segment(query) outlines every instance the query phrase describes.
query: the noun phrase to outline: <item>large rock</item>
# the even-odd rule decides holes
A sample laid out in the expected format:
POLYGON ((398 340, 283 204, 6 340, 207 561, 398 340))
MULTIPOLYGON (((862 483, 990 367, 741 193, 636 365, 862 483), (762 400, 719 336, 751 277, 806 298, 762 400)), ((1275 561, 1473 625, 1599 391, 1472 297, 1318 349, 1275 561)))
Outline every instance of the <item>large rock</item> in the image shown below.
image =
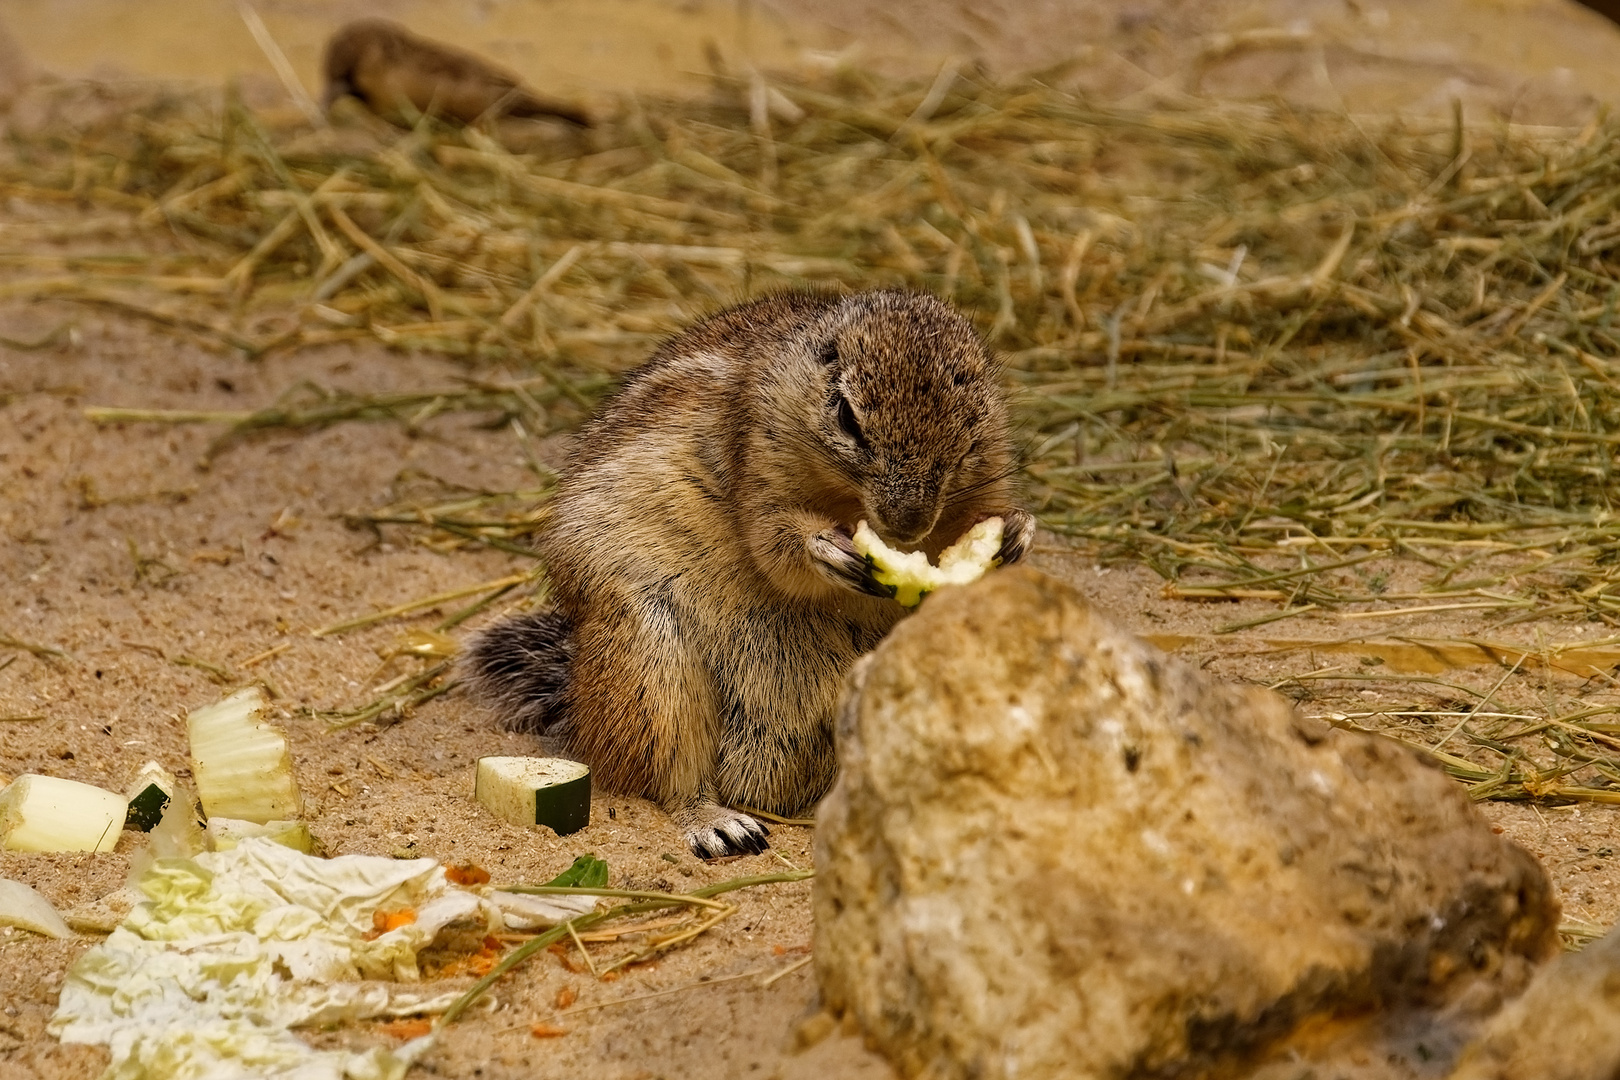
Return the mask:
POLYGON ((855 670, 839 723, 840 780, 817 814, 816 965, 828 1008, 853 1012, 868 1035, 908 1075, 983 1078, 1220 1076, 1328 1021, 1390 1006, 1439 1006, 1465 995, 1477 1002, 1520 990, 1535 964, 1556 950, 1557 905, 1542 869, 1526 852, 1493 834, 1458 786, 1397 743, 1312 722, 1265 689, 1218 684, 1106 622, 1068 585, 1022 567, 932 597, 855 670))
POLYGON ((1484 1032, 1465 1052, 1450 1080, 1620 1080, 1620 932, 1612 932, 1582 952, 1562 956, 1538 975, 1525 994, 1491 1019, 1484 1032))

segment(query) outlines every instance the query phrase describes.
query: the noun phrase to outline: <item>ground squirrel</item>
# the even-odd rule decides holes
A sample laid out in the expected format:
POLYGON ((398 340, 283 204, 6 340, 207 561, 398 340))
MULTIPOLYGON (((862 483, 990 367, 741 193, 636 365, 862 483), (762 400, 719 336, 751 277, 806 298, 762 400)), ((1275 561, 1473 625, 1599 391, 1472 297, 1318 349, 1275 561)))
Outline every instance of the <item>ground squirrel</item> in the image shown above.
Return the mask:
POLYGON ((523 86, 518 77, 468 52, 416 36, 401 25, 382 18, 366 18, 345 25, 328 41, 324 62, 326 85, 323 103, 329 108, 339 97, 352 94, 373 111, 389 119, 412 122, 411 112, 437 115, 469 124, 487 115, 558 118, 580 126, 589 126, 589 118, 575 106, 541 97, 523 86))
POLYGON ((467 666, 475 688, 512 728, 554 735, 610 789, 654 798, 676 818, 694 852, 704 857, 765 849, 765 828, 735 805, 788 815, 814 805, 835 779, 832 718, 845 673, 905 614, 851 544, 851 530, 863 517, 889 542, 933 557, 975 523, 994 514, 1006 519, 1000 562, 1020 559, 1034 534, 1033 518, 1011 502, 1014 459, 997 365, 965 318, 931 296, 899 291, 874 291, 845 296, 786 292, 717 313, 664 344, 579 435, 539 541, 556 608, 499 622, 473 640, 467 666))

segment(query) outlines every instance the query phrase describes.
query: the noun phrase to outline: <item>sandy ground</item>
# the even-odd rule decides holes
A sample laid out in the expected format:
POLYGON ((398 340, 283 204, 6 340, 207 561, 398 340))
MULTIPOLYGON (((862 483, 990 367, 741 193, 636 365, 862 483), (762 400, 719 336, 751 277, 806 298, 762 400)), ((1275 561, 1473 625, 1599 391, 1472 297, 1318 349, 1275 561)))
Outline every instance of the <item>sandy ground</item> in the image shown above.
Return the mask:
MULTIPOLYGON (((448 383, 460 370, 441 360, 347 346, 248 363, 68 306, 45 304, 0 308, 7 336, 34 339, 66 319, 77 323, 79 343, 55 352, 0 351, 0 633, 68 652, 65 662, 19 653, 0 673, 0 717, 0 734, 0 773, 40 772, 120 789, 147 758, 185 764, 182 713, 221 695, 220 682, 190 659, 226 669, 279 644, 290 647, 252 670, 276 688, 314 831, 334 852, 423 855, 486 866, 499 881, 544 881, 585 851, 608 860, 616 885, 687 887, 809 863, 809 829, 776 827, 771 853, 708 866, 689 857, 670 821, 644 801, 598 794, 591 827, 566 839, 496 823, 470 800, 473 761, 482 754, 533 752, 531 740, 496 731, 482 711, 455 692, 384 728, 369 724, 332 734, 301 708, 344 708, 368 700, 379 657, 408 626, 430 626, 444 610, 319 640, 309 630, 337 619, 502 576, 526 565, 521 557, 493 552, 440 554, 397 537, 347 529, 338 515, 389 501, 399 476, 419 470, 467 487, 514 488, 529 479, 515 440, 470 414, 435 417, 413 435, 394 424, 344 424, 313 434, 266 432, 223 452, 206 472, 196 466, 213 429, 135 424, 97 429, 81 415, 87 403, 216 410, 262 404, 300 378, 359 391, 448 383)), ((588 1065, 605 1077, 888 1075, 853 1039, 835 1037, 798 1056, 789 1052, 795 1023, 814 1009, 813 979, 802 969, 762 989, 759 979, 800 959, 811 937, 807 883, 743 893, 743 911, 694 946, 604 984, 548 955, 502 986, 500 1010, 463 1021, 425 1065, 444 1076, 545 1076, 588 1065), (537 1020, 561 1024, 569 1035, 539 1042, 527 1030, 537 1020), (577 991, 575 1011, 559 1014, 554 1002, 564 985, 577 991), (671 988, 680 993, 588 1009, 671 988)), ((1195 655, 1219 676, 1276 683, 1338 662, 1259 648, 1260 632, 1210 639, 1215 626, 1272 609, 1266 603, 1196 604, 1164 598, 1157 577, 1137 567, 1106 567, 1047 543, 1035 557, 1144 633, 1196 636, 1195 655)), ((0 930, 0 1077, 83 1076, 95 1068, 102 1051, 60 1046, 43 1034, 65 966, 89 941, 58 943, 0 930)), ((1542 809, 1486 804, 1484 813, 1547 863, 1572 915, 1606 925, 1620 916, 1614 810, 1602 808, 1542 809)), ((121 885, 136 838, 127 833, 111 856, 0 854, 0 874, 28 882, 65 910, 121 885)), ((1330 683, 1301 702, 1309 712, 1353 711, 1432 699, 1403 685, 1330 683)), ((1550 695, 1603 694, 1523 672, 1502 689, 1506 699, 1541 708, 1550 695)), ((1473 619, 1414 618, 1382 629, 1389 634, 1468 636, 1482 629, 1473 619)), ((1515 641, 1561 641, 1594 636, 1595 627, 1554 623, 1514 627, 1515 641)), ((1285 636, 1323 641, 1346 636, 1345 626, 1301 617, 1285 636)), ((1487 689, 1500 675, 1490 669, 1453 673, 1454 680, 1487 689)), ((348 1041, 388 1038, 366 1024, 340 1036, 348 1041)))
MULTIPOLYGON (((277 689, 313 831, 335 852, 424 855, 485 866, 497 880, 543 882, 586 851, 608 860, 616 886, 682 888, 809 863, 809 830, 778 827, 772 853, 709 866, 693 859, 664 815, 640 800, 598 795, 590 828, 565 839, 500 824, 470 800, 473 763, 480 755, 533 752, 533 741, 500 732, 460 695, 450 695, 385 728, 367 725, 334 734, 298 710, 361 704, 368 678, 404 623, 315 640, 309 630, 337 618, 505 575, 525 561, 507 554, 441 554, 348 530, 334 515, 385 500, 401 470, 424 469, 450 482, 480 487, 521 486, 526 473, 510 435, 480 430, 474 416, 438 417, 412 438, 395 426, 343 425, 312 436, 268 435, 225 452, 206 473, 195 467, 210 431, 140 425, 96 430, 79 413, 82 404, 136 401, 162 407, 228 408, 267 400, 299 378, 357 390, 444 384, 460 371, 443 362, 364 349, 312 352, 249 366, 144 330, 42 305, 0 312, 0 326, 25 335, 76 317, 83 343, 65 353, 5 353, 0 361, 0 557, 5 635, 60 648, 72 659, 54 662, 23 654, 0 673, 0 773, 40 772, 120 789, 149 757, 180 767, 186 762, 182 712, 219 697, 221 686, 187 657, 225 668, 284 642, 292 647, 253 669, 277 689), (86 476, 105 505, 90 507, 84 497, 86 476)), ((703 988, 700 980, 781 969, 803 956, 810 939, 807 883, 745 893, 742 911, 696 948, 603 984, 546 956, 503 990, 501 1011, 468 1019, 427 1065, 451 1076, 530 1076, 539 1063, 599 1061, 609 1076, 754 1075, 762 1066, 790 1077, 828 1068, 859 1077, 864 1053, 834 1040, 807 1058, 782 1058, 794 1020, 810 1003, 813 982, 805 969, 762 989, 750 978, 703 988), (690 984, 685 994, 566 1016, 569 1038, 537 1042, 527 1025, 554 1018, 557 991, 574 985, 580 1007, 690 984)), ((65 966, 89 941, 59 944, 0 930, 0 1077, 86 1076, 102 1052, 58 1045, 43 1034, 65 966)), ((100 857, 0 853, 0 875, 28 882, 64 910, 121 885, 136 837, 127 833, 116 853, 100 857)), ((431 625, 431 610, 410 625, 431 625)))
MULTIPOLYGON (((0 646, 0 776, 35 771, 120 789, 146 759, 185 763, 182 715, 246 676, 242 660, 287 645, 250 671, 274 687, 316 833, 332 851, 424 855, 486 866, 499 881, 543 881, 586 851, 608 860, 615 884, 681 888, 809 863, 809 829, 776 827, 771 853, 710 866, 691 859, 669 821, 643 801, 597 794, 591 827, 565 839, 495 823, 470 800, 473 761, 482 754, 531 752, 533 742, 499 732, 460 692, 434 700, 398 722, 333 732, 302 710, 353 707, 412 661, 379 672, 379 659, 409 626, 430 626, 453 607, 318 640, 310 630, 345 617, 511 574, 527 560, 499 552, 441 554, 397 534, 350 530, 340 515, 384 504, 423 474, 473 488, 512 489, 532 479, 516 441, 472 414, 439 415, 409 433, 397 424, 345 424, 314 433, 265 432, 229 448, 204 471, 196 463, 216 429, 135 424, 99 429, 81 415, 85 404, 234 410, 264 405, 301 379, 361 392, 448 385, 463 369, 437 358, 342 346, 246 363, 100 313, 52 302, 0 304, 0 337, 27 342, 71 321, 72 340, 44 351, 0 347, 0 635, 63 650, 63 660, 0 646)), ((1578 119, 1598 98, 1620 96, 1620 33, 1565 2, 1211 5, 1046 3, 1020 9, 899 6, 878 33, 848 5, 619 4, 595 26, 571 20, 585 5, 563 0, 545 6, 551 45, 537 45, 531 1, 500 4, 441 5, 442 33, 475 46, 499 37, 505 61, 588 95, 627 85, 673 87, 701 68, 705 40, 766 62, 865 40, 924 69, 966 49, 1007 67, 1044 64, 1095 30, 1089 71, 1114 91, 1203 89, 1335 93, 1373 108, 1390 94, 1477 96, 1523 118, 1578 119), (546 50, 577 51, 584 33, 607 33, 622 52, 567 69, 546 50), (1294 42, 1252 37, 1224 52, 1210 34, 1270 29, 1294 33, 1294 42), (1173 63, 1191 40, 1212 59, 1190 83, 1173 63)), ((499 988, 499 1010, 467 1017, 424 1062, 425 1072, 454 1077, 732 1077, 891 1076, 855 1039, 837 1036, 794 1054, 793 1029, 816 1005, 807 968, 762 987, 762 978, 800 960, 811 939, 807 883, 740 893, 742 911, 696 944, 606 984, 547 955, 499 988), (537 1020, 558 1023, 567 1036, 537 1041, 528 1031, 537 1020), (555 1005, 565 985, 578 994, 569 1012, 555 1005)), ((1140 632, 1192 638, 1186 650, 1218 676, 1277 684, 1313 713, 1445 704, 1449 691, 1386 681, 1295 681, 1345 660, 1266 647, 1264 639, 1334 640, 1367 630, 1313 614, 1247 633, 1213 637, 1216 626, 1273 611, 1267 602, 1197 604, 1165 598, 1153 573, 1061 550, 1048 539, 1036 562, 1069 578, 1140 632)), ((161 3, 145 6, 147 29, 114 19, 105 0, 13 0, 3 15, 36 65, 67 73, 104 69, 215 78, 236 71, 267 80, 227 4, 186 7, 216 34, 163 35, 161 3), (213 45, 176 62, 180 38, 213 45)), ((66 966, 90 941, 52 942, 0 930, 0 1080, 92 1076, 106 1059, 101 1050, 61 1046, 43 1034, 66 966)), ((1545 861, 1572 916, 1606 926, 1620 917, 1614 809, 1484 805, 1485 815, 1545 861)), ((64 910, 122 885, 136 840, 127 833, 115 854, 92 856, 0 855, 0 875, 27 881, 64 910)), ((286 1, 261 5, 307 82, 330 16, 379 6, 286 1)), ((1603 688, 1523 670, 1501 687, 1504 700, 1542 711, 1614 696, 1603 688)), ((1456 638, 1488 630, 1478 618, 1454 614, 1379 624, 1378 633, 1456 638)), ((1492 636, 1530 643, 1602 636, 1590 624, 1544 621, 1492 636)), ((392 1037, 369 1025, 321 1037, 360 1044, 392 1037)), ((1501 671, 1480 668, 1447 677, 1483 690, 1501 671)), ((403 1, 383 8, 403 18, 428 7, 403 1)), ((1397 561, 1357 572, 1410 572, 1397 561)), ((562 446, 546 443, 541 456, 559 462, 562 446)))

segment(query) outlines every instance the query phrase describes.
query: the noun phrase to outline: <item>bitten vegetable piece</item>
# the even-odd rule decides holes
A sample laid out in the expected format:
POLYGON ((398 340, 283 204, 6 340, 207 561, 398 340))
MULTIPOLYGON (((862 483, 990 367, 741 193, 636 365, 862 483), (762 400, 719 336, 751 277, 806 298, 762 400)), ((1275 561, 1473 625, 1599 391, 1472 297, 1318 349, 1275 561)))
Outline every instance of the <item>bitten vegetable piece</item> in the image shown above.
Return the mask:
POLYGON ((36 775, 19 776, 0 795, 0 847, 10 850, 42 852, 109 851, 115 846, 123 827, 128 801, 121 795, 79 782, 36 775))
POLYGON ((188 714, 188 726, 193 774, 205 815, 240 819, 257 823, 298 818, 303 807, 293 775, 291 756, 282 733, 261 718, 268 703, 259 687, 250 687, 188 714))
POLYGON ((894 599, 905 607, 917 606, 927 594, 942 585, 972 583, 994 566, 1003 540, 1004 521, 999 517, 990 517, 974 526, 956 542, 942 552, 937 567, 931 564, 924 552, 904 552, 889 547, 864 520, 859 523, 852 539, 856 551, 866 557, 874 569, 878 581, 895 589, 894 599))
POLYGON ((125 827, 149 833, 160 821, 164 809, 172 799, 177 789, 177 781, 171 773, 155 761, 149 761, 140 770, 131 786, 127 789, 128 805, 125 827))
POLYGON ((590 804, 590 779, 588 766, 564 759, 520 757, 485 757, 478 760, 475 784, 475 799, 497 817, 515 824, 538 824, 550 827, 560 836, 575 832, 589 824, 590 804))

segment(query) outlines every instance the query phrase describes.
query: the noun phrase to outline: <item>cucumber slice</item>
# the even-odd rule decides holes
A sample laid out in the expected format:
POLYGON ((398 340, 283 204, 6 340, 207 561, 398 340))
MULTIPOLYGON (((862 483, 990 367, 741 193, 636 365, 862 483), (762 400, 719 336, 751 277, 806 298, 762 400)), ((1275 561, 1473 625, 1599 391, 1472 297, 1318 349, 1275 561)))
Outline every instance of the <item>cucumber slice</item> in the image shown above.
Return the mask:
POLYGON ((22 775, 0 793, 0 847, 10 850, 42 852, 88 851, 109 852, 117 843, 127 812, 127 800, 121 795, 75 781, 36 775, 22 775))
POLYGON ((177 788, 177 779, 157 762, 149 761, 140 770, 131 786, 127 790, 129 804, 124 827, 149 833, 160 821, 164 810, 173 798, 177 788))
POLYGON ((578 831, 589 824, 591 786, 588 766, 564 759, 521 757, 485 757, 478 760, 475 783, 475 799, 495 816, 514 824, 547 826, 560 836, 578 831))
POLYGON ((302 812, 301 798, 293 776, 290 752, 282 732, 262 719, 268 702, 259 686, 243 689, 211 705, 196 710, 188 715, 190 750, 197 789, 206 817, 222 816, 260 823, 296 819, 302 812))

